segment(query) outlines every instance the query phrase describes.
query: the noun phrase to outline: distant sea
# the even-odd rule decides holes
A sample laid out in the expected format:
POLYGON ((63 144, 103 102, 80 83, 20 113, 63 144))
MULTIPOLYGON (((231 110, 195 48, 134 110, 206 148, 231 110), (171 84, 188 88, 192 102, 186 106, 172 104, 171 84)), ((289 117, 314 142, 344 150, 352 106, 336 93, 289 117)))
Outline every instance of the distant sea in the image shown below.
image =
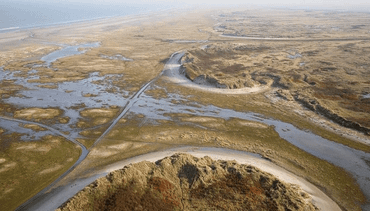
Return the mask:
POLYGON ((179 5, 174 5, 134 4, 127 3, 117 4, 119 3, 111 4, 106 3, 104 4, 95 4, 71 2, 67 3, 62 1, 50 1, 36 0, 32 1, 20 0, 0 0, 0 33, 10 31, 27 28, 39 27, 43 27, 56 24, 63 24, 109 17, 133 15, 138 14, 172 8, 179 5))

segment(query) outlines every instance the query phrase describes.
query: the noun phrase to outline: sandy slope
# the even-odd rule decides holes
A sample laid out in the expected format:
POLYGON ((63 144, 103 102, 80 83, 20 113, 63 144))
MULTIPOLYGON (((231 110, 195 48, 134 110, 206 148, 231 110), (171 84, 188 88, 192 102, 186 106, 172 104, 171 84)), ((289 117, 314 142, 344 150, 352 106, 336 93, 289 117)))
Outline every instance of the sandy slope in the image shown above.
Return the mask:
POLYGON ((173 155, 175 153, 187 153, 197 157, 201 157, 208 156, 215 160, 234 160, 241 164, 245 164, 254 166, 268 173, 272 174, 282 181, 288 183, 295 184, 299 186, 312 197, 314 204, 322 210, 330 210, 332 211, 341 210, 337 204, 333 201, 324 193, 315 186, 304 179, 295 175, 292 173, 262 158, 256 156, 250 153, 243 152, 234 150, 230 150, 218 148, 208 148, 186 147, 182 147, 184 148, 179 148, 156 152, 138 156, 109 166, 103 171, 107 173, 119 169, 128 164, 140 162, 144 160, 154 162, 165 157, 173 155))
POLYGON ((191 88, 205 91, 223 94, 241 94, 256 93, 265 91, 269 89, 271 85, 272 84, 268 84, 264 86, 259 86, 249 87, 237 89, 221 89, 210 85, 198 84, 195 83, 190 80, 180 73, 181 61, 180 63, 181 58, 184 54, 184 52, 179 52, 179 53, 170 58, 170 60, 166 65, 164 69, 165 69, 164 75, 169 77, 167 79, 176 84, 177 84, 191 88))

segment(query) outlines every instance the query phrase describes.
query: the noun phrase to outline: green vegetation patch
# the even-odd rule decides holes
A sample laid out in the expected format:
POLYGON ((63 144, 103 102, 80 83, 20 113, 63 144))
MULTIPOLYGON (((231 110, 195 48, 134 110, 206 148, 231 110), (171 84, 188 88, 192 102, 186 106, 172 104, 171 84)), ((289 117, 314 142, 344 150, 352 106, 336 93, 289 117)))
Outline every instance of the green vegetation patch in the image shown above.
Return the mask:
POLYGON ((4 150, 0 150, 0 210, 12 210, 43 189, 74 164, 81 152, 79 147, 59 136, 54 136, 48 135, 43 137, 40 141, 28 142, 17 141, 15 140, 4 150))

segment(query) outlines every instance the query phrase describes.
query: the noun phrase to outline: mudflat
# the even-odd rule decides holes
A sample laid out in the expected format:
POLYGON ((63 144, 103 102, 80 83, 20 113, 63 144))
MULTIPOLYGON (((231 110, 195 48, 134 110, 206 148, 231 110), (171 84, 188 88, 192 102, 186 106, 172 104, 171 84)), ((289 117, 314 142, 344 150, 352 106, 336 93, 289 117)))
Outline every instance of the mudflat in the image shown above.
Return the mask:
MULTIPOLYGON (((50 199, 59 188, 68 187, 76 181, 96 174, 107 167, 137 156, 185 146, 196 147, 215 147, 257 153, 266 160, 291 172, 317 187, 343 210, 360 210, 369 208, 370 190, 369 176, 370 146, 369 132, 370 124, 369 96, 370 91, 368 55, 369 13, 328 13, 324 11, 267 10, 256 8, 222 9, 169 10, 165 12, 136 16, 119 17, 54 27, 29 29, 0 34, 0 95, 0 209, 11 210, 18 208, 36 210, 44 199, 50 199)), ((204 185, 195 195, 224 188, 231 181, 220 177, 217 183, 204 185)), ((152 185, 167 184, 164 180, 153 181, 152 185)), ((56 209, 62 202, 46 208, 56 209)))

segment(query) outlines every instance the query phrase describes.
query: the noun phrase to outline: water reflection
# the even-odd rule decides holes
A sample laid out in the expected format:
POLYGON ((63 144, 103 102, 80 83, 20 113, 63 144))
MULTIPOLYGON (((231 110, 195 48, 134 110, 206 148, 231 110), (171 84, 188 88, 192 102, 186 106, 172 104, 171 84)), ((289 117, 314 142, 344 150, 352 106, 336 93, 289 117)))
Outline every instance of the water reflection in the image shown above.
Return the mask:
POLYGON ((58 107, 64 111, 64 115, 70 118, 69 124, 56 124, 52 127, 65 131, 70 131, 73 138, 79 137, 79 130, 69 127, 77 122, 80 117, 79 111, 85 108, 96 108, 114 106, 122 106, 126 104, 129 92, 122 89, 114 84, 118 80, 122 80, 123 76, 121 75, 111 75, 99 76, 99 72, 92 73, 85 79, 74 81, 55 84, 49 83, 29 83, 27 82, 29 78, 17 77, 15 75, 20 72, 0 71, 0 77, 4 80, 14 80, 15 84, 24 86, 26 89, 18 92, 20 93, 15 96, 11 96, 7 99, 3 99, 3 102, 21 107, 37 107, 41 108, 58 107), (44 88, 43 85, 48 85, 55 86, 55 88, 44 88), (84 107, 73 109, 73 107, 80 107, 81 104, 84 107), (114 92, 109 92, 110 88, 114 90, 114 92))
POLYGON ((0 128, 4 129, 6 131, 1 135, 5 135, 9 134, 14 133, 22 134, 20 138, 20 140, 25 141, 32 141, 39 140, 44 136, 49 135, 53 135, 53 133, 52 132, 48 130, 42 131, 36 131, 29 128, 22 127, 22 124, 12 121, 4 119, 0 119, 0 128))
POLYGON ((50 63, 51 63, 61 58, 70 56, 82 54, 86 52, 86 49, 82 50, 79 49, 84 48, 90 48, 97 47, 101 44, 98 42, 94 42, 96 43, 79 44, 81 45, 71 46, 67 46, 62 49, 55 51, 41 58, 41 61, 45 61, 50 67, 50 63))
POLYGON ((365 162, 370 161, 370 154, 357 150, 351 148, 325 139, 308 131, 301 130, 290 124, 276 120, 263 117, 259 114, 248 112, 239 112, 210 105, 206 106, 202 106, 193 102, 188 101, 180 95, 176 94, 170 93, 168 98, 156 99, 142 93, 140 100, 136 104, 131 107, 130 111, 136 114, 141 114, 145 115, 147 119, 160 120, 171 120, 170 116, 164 114, 173 113, 179 113, 228 119, 231 118, 236 118, 263 123, 269 125, 274 126, 276 131, 281 137, 297 147, 319 158, 327 161, 335 165, 343 168, 352 174, 359 184, 367 198, 370 198, 370 166, 365 162))

